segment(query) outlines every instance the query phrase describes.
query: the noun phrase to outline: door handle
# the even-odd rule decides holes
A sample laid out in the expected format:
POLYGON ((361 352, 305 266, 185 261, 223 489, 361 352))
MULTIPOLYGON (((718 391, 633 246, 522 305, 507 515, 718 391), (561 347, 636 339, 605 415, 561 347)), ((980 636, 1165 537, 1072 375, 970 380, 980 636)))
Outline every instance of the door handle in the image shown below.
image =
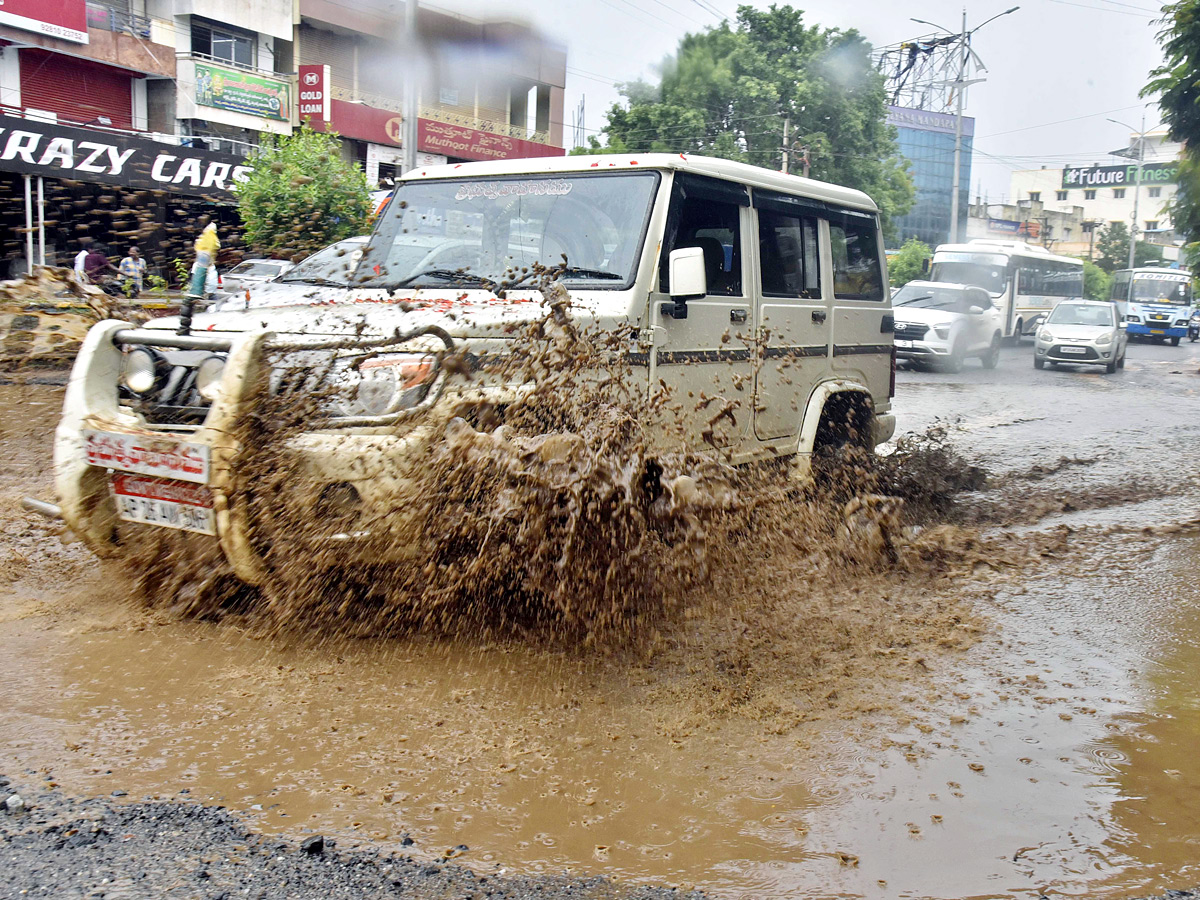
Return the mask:
POLYGON ((744 309, 732 309, 730 312, 730 322, 738 324, 744 324, 748 318, 748 312, 744 309))
POLYGON ((827 313, 822 310, 812 310, 811 317, 814 324, 822 324, 826 321, 827 313))

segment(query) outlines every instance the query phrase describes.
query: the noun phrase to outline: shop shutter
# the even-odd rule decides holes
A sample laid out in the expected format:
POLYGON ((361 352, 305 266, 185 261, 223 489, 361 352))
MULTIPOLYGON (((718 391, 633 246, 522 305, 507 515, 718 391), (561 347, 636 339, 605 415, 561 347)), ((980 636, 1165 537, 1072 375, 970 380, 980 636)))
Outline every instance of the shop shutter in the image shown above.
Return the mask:
POLYGON ((20 49, 21 106, 56 113, 61 120, 78 123, 91 123, 101 116, 109 118, 114 128, 133 129, 131 72, 56 53, 35 49, 20 49))

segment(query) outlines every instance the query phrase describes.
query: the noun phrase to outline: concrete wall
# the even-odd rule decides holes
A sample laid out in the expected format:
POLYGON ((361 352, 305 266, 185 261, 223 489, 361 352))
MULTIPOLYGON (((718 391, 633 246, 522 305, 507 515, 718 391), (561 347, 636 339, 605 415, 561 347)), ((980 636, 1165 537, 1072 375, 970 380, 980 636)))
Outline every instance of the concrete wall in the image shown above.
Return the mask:
POLYGON ((292 0, 174 0, 174 15, 197 15, 246 30, 257 32, 290 41, 292 37, 293 15, 292 0))

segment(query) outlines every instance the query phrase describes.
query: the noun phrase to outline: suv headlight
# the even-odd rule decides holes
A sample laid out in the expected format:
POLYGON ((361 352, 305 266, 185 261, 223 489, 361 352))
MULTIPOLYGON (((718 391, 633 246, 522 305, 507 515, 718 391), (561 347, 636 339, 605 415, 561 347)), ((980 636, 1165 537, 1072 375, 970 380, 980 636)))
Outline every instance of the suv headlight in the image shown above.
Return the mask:
POLYGON ((435 365, 435 356, 420 354, 392 354, 368 358, 355 367, 357 382, 348 393, 344 415, 381 416, 414 407, 425 397, 435 365))
POLYGON ((127 352, 122 359, 121 382, 130 391, 138 395, 146 395, 152 393, 160 384, 164 373, 165 363, 159 355, 151 349, 144 347, 135 347, 127 352))

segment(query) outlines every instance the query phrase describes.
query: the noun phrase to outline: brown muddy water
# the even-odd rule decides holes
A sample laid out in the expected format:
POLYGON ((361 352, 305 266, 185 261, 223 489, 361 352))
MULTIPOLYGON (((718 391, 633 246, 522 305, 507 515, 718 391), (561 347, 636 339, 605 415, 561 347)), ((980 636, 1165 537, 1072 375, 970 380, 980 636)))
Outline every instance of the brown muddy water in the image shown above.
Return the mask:
POLYGON ((695 885, 719 897, 1121 897, 1200 883, 1200 615, 1194 573, 1200 542, 1191 527, 1141 530, 1113 514, 1123 502, 1154 503, 1161 491, 1115 490, 1092 519, 1058 521, 1088 507, 1087 497, 1018 464, 1006 476, 1007 516, 983 509, 984 535, 936 534, 905 558, 907 571, 831 572, 830 562, 789 561, 770 548, 739 551, 759 582, 754 604, 732 602, 747 578, 718 572, 702 597, 644 649, 599 653, 506 638, 452 642, 421 635, 367 641, 266 636, 236 621, 199 622, 133 604, 124 583, 47 523, 13 509, 22 494, 49 496, 48 440, 61 394, 47 387, 0 387, 0 613, 1 771, 44 770, 71 792, 174 797, 224 804, 266 831, 300 835, 309 831, 397 847, 406 834, 416 842, 404 851, 435 858, 466 844, 460 862, 486 870, 605 872, 621 879, 695 885))

